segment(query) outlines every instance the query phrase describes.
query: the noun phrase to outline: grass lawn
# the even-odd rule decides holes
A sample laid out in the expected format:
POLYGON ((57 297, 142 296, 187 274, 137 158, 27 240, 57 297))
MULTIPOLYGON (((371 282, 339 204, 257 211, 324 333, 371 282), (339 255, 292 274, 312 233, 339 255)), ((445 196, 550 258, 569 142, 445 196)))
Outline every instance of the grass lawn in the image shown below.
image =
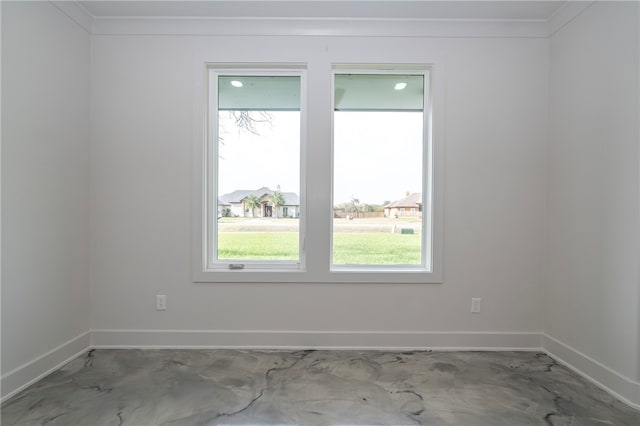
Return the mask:
POLYGON ((297 232, 220 232, 218 235, 218 259, 229 259, 260 260, 298 260, 298 241, 299 237, 297 232))
POLYGON ((334 233, 334 264, 378 264, 382 265, 403 264, 421 264, 421 243, 419 234, 365 233, 334 233))
MULTIPOLYGON (((334 264, 420 264, 420 234, 404 234, 381 233, 334 233, 334 264)), ((298 232, 220 232, 218 238, 218 259, 275 260, 298 260, 298 232)))

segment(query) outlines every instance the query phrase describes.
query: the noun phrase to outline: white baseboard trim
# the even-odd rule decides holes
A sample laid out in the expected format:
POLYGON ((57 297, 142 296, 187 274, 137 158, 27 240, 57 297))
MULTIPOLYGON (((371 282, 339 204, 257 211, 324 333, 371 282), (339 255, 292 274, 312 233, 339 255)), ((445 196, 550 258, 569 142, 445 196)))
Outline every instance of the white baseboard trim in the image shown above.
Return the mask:
POLYGON ((0 386, 1 392, 0 403, 6 400, 51 373, 57 370, 86 351, 90 349, 90 330, 73 338, 57 347, 34 359, 4 374, 0 379, 0 386))
POLYGON ((422 332, 332 331, 220 330, 120 330, 98 329, 92 331, 92 348, 172 348, 279 349, 386 350, 471 350, 504 351, 508 350, 529 351, 541 350, 541 334, 536 332, 422 332))
POLYGON ((596 360, 549 335, 543 333, 543 351, 563 365, 572 370, 606 391, 626 404, 636 409, 640 410, 640 383, 624 376, 596 360))

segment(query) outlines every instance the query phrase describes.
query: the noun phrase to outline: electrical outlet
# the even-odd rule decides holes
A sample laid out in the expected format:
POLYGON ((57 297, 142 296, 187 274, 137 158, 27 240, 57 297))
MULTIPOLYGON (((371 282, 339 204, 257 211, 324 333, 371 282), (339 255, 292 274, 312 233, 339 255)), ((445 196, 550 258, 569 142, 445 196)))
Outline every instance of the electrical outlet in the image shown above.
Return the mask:
POLYGON ((481 298, 472 298, 471 301, 471 313, 480 313, 481 309, 481 298))
POLYGON ((156 310, 166 310, 166 295, 156 295, 156 310))

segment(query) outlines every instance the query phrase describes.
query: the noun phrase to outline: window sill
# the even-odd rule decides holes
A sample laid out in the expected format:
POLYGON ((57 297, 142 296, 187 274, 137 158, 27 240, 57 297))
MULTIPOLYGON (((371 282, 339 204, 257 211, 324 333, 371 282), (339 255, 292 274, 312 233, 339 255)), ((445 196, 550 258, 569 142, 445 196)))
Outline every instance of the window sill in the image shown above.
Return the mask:
POLYGON ((198 283, 350 283, 373 284, 439 284, 443 282, 442 275, 434 272, 413 269, 409 270, 381 270, 377 271, 345 270, 313 273, 307 270, 276 271, 272 270, 242 270, 226 271, 218 270, 194 271, 193 282, 198 283))

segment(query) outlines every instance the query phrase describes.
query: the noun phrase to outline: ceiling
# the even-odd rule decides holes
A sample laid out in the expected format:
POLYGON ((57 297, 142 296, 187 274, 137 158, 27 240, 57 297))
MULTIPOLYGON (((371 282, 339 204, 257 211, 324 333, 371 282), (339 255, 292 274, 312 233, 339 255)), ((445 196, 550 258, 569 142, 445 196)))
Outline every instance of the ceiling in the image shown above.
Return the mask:
POLYGON ((77 2, 94 18, 123 17, 187 17, 210 18, 302 18, 405 19, 461 20, 525 20, 546 21, 567 2, 563 1, 460 1, 456 0, 442 1, 420 0, 239 0, 174 1, 155 0, 157 1, 81 1, 77 2))

